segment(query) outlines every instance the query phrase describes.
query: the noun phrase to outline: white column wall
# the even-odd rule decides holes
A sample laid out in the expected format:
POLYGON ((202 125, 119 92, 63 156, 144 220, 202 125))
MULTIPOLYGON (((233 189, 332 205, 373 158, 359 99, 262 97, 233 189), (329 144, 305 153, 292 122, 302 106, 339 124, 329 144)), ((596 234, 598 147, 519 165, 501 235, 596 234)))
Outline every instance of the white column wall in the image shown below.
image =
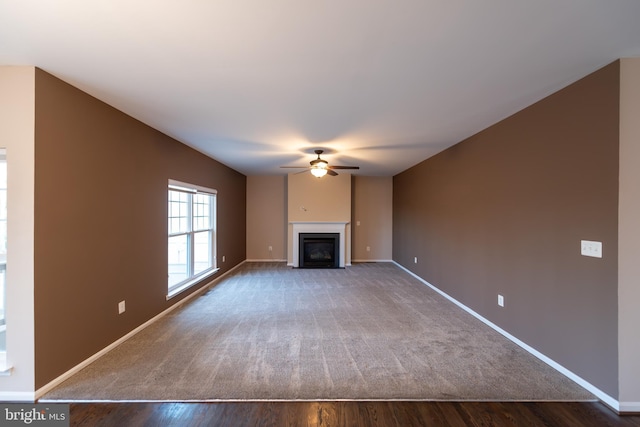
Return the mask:
POLYGON ((618 337, 619 361, 619 394, 618 399, 621 412, 640 412, 640 342, 638 331, 640 324, 640 186, 640 58, 621 59, 620 114, 619 230, 618 302, 619 315, 618 337))
POLYGON ((7 205, 8 225, 6 285, 6 347, 7 365, 13 368, 8 376, 0 376, 0 401, 33 401, 35 397, 35 363, 34 288, 34 194, 35 160, 35 68, 26 66, 22 67, 0 66, 0 146, 6 148, 8 175, 7 205))

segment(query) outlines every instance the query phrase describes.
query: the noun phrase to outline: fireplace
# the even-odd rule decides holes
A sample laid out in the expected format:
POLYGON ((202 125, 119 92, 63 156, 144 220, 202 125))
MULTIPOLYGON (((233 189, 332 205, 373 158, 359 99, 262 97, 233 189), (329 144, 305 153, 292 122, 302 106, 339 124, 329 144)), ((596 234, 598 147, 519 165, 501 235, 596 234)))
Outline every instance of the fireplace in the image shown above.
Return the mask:
POLYGON ((340 268, 339 258, 340 233, 299 233, 299 268, 340 268))
POLYGON ((290 221, 290 227, 289 242, 290 248, 288 262, 289 265, 295 268, 301 267, 300 263, 301 259, 300 255, 301 251, 301 240, 299 236, 302 234, 324 235, 328 234, 333 235, 338 235, 334 257, 336 260, 336 268, 344 268, 350 265, 350 246, 348 237, 350 230, 348 227, 348 222, 336 221, 327 221, 323 222, 313 221, 290 221))

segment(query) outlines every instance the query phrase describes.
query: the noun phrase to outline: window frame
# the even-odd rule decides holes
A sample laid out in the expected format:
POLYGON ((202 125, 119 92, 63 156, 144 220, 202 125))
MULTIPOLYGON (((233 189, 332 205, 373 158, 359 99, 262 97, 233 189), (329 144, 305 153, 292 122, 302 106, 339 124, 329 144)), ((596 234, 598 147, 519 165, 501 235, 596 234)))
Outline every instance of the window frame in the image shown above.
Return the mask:
POLYGON ((187 253, 186 257, 187 277, 178 283, 169 284, 170 273, 169 254, 167 260, 167 300, 172 297, 195 285, 219 270, 216 264, 216 214, 217 190, 170 179, 167 188, 167 248, 169 248, 169 242, 172 237, 187 236, 187 253), (172 191, 187 194, 186 211, 186 229, 171 233, 171 219, 180 217, 171 217, 170 195, 172 191), (196 235, 204 232, 209 233, 209 267, 196 273, 195 245, 196 235), (210 196, 209 211, 208 216, 210 220, 209 227, 195 229, 194 216, 197 212, 193 209, 196 204, 196 195, 203 195, 210 196))

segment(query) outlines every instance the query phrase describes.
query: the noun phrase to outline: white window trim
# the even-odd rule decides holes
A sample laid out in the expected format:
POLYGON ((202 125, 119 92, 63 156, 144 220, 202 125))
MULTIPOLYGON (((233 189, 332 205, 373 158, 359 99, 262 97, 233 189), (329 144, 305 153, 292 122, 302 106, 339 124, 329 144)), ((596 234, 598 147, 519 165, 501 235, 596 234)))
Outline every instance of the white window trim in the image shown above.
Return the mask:
POLYGON ((221 268, 214 268, 211 270, 207 270, 203 273, 199 275, 194 277, 189 281, 182 284, 182 285, 175 288, 168 292, 167 297, 166 295, 166 300, 169 300, 177 295, 190 288, 196 284, 218 272, 221 268))
MULTIPOLYGON (((216 229, 217 223, 216 219, 217 213, 217 206, 214 205, 213 219, 212 240, 213 247, 212 260, 214 264, 212 268, 204 271, 192 277, 191 279, 184 283, 167 291, 168 292, 166 298, 168 300, 174 297, 195 285, 199 283, 203 280, 213 275, 221 269, 216 266, 216 256, 217 246, 215 243, 217 236, 216 229)), ((193 184, 171 179, 168 179, 168 190, 175 190, 189 192, 194 194, 201 193, 217 196, 217 190, 193 184)))
POLYGON ((169 179, 168 184, 169 188, 173 187, 175 189, 195 193, 199 192, 204 193, 216 195, 217 194, 217 190, 205 187, 179 181, 171 179, 169 179))

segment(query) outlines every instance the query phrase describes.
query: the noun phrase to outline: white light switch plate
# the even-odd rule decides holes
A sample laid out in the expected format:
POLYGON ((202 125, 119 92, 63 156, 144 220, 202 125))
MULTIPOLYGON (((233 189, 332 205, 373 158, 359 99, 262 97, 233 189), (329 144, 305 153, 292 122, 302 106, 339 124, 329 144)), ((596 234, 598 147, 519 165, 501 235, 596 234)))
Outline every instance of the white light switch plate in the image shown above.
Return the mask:
POLYGON ((591 257, 602 258, 602 242, 583 240, 581 242, 581 255, 591 257))

